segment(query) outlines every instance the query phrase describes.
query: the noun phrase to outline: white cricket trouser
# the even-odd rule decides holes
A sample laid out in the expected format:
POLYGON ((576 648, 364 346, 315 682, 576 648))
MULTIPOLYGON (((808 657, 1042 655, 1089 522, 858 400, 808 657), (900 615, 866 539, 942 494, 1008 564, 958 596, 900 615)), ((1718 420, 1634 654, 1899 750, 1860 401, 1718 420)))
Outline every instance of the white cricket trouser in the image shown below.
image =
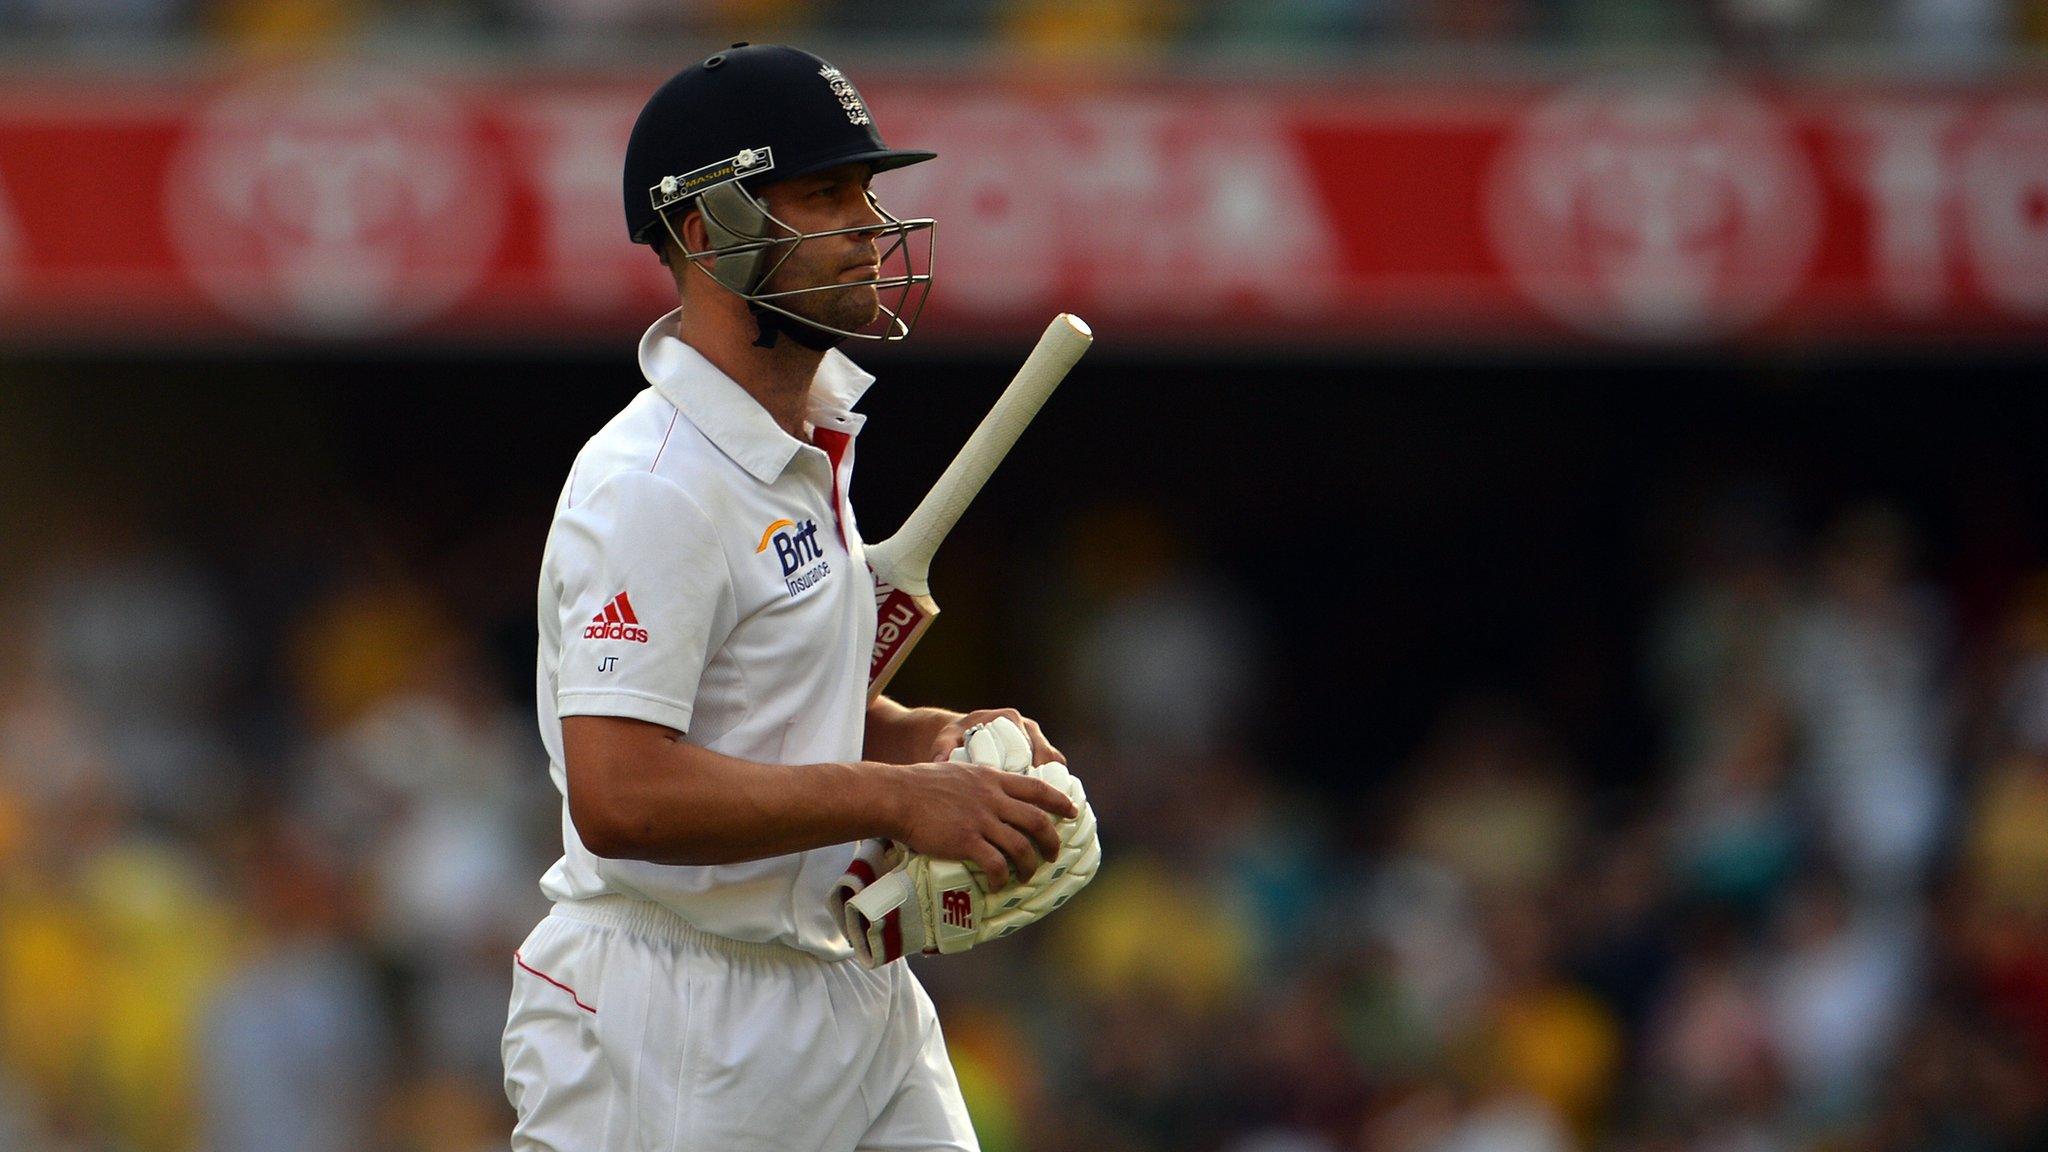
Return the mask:
POLYGON ((739 942, 705 933, 659 905, 620 897, 557 904, 518 950, 503 1050, 507 1094, 518 1116, 511 1147, 527 1152, 979 1152, 929 996, 903 962, 869 972, 854 961, 832 962, 786 946, 739 942))

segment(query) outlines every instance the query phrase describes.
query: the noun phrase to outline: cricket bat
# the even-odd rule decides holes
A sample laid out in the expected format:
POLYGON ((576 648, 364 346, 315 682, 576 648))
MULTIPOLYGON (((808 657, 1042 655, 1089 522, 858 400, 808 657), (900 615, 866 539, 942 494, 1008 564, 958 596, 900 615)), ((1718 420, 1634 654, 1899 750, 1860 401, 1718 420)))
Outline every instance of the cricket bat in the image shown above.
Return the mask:
POLYGON ((1046 400, 1092 343, 1092 332, 1081 319, 1063 312, 1052 321, 1018 373, 932 488, 893 536, 866 548, 866 561, 875 579, 877 626, 870 667, 869 700, 878 696, 939 611, 928 586, 929 566, 937 549, 1046 400))

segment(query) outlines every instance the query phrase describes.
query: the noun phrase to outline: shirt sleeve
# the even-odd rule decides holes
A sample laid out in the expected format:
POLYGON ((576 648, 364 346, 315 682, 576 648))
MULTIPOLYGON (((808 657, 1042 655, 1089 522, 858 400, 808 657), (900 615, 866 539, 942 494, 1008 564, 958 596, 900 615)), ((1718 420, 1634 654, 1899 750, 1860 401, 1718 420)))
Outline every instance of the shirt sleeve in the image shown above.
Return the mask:
POLYGON ((674 482, 652 474, 635 472, 610 476, 576 506, 558 512, 547 547, 555 585, 560 643, 556 703, 558 715, 606 715, 632 717, 686 732, 704 667, 723 639, 719 621, 731 621, 732 586, 726 558, 714 525, 698 504, 674 482))

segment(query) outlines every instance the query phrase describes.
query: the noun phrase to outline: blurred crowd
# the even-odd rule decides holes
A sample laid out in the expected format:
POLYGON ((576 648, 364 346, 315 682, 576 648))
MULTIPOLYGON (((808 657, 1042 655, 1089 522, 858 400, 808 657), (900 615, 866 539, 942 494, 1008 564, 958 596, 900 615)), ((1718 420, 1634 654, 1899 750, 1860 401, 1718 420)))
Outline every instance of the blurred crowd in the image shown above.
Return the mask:
POLYGON ((1446 700, 1431 734, 1398 766, 1345 763, 1345 717, 1328 717, 1327 764, 1288 775, 1240 737, 1255 701, 1257 634, 1238 600, 1196 581, 1144 570, 1107 582, 1069 664, 1075 725, 1064 738, 1105 818, 1107 867, 1088 895, 1023 951, 926 973, 947 999, 967 1064, 1020 1119, 1005 1148, 1244 1152, 1766 1152, 1810 1148, 1947 1152, 2048 1148, 2048 583, 2007 539, 1959 543, 1931 557, 1904 513, 1882 504, 1847 507, 1815 531, 1793 530, 1779 501, 1739 496, 1685 514, 1685 545, 1641 634, 1642 686, 1661 753, 1621 779, 1595 777, 1526 692, 1446 700), (1370 779, 1352 806, 1282 780, 1370 779), (1024 1009, 990 1001, 989 988, 1031 987, 1043 1001, 1024 1009))
POLYGON ((250 49, 336 49, 384 42, 412 44, 437 35, 457 44, 634 47, 659 55, 667 43, 789 38, 825 43, 880 43, 933 56, 989 48, 1054 57, 1138 56, 1173 50, 1361 51, 1422 46, 1497 46, 1516 49, 1705 48, 1797 61, 1806 51, 1843 51, 1909 64, 1999 63, 2032 53, 2048 42, 2048 0, 403 0, 0 0, 0 46, 13 39, 18 50, 150 47, 178 41, 250 49))
POLYGON ((29 555, 7 556, 14 580, 0 616, 23 642, 0 678, 0 1147, 10 1150, 449 1149, 504 1145, 503 1095, 493 1093, 510 949, 546 908, 533 884, 559 826, 529 706, 485 672, 476 634, 414 587, 353 585, 326 560, 269 537, 235 556, 198 558, 133 521, 82 516, 29 555))
MULTIPOLYGON (((1047 724, 1088 784, 1104 828, 1105 870, 1081 899, 1016 941, 918 965, 936 1000, 987 1152, 1769 1152, 1806 1148, 1986 1152, 2048 1146, 2048 577, 1964 543, 1934 561, 1897 508, 1852 506, 1815 531, 1791 529, 1771 500, 1727 500, 1685 518, 1687 543, 1641 628, 1642 686, 1660 751, 1623 779, 1594 776, 1526 693, 1446 699, 1429 735, 1398 764, 1360 763, 1340 715, 1313 742, 1315 764, 1282 764, 1255 736, 1277 632, 1249 595, 1139 514, 1093 511, 1071 527, 1055 627, 1041 627, 1047 724)), ((529 586, 491 565, 433 585, 371 578, 286 530, 199 555, 135 520, 71 525, 6 585, 0 620, 18 655, 0 666, 0 1147, 13 1152, 482 1152, 510 1131, 497 1053, 516 944, 543 910, 536 879, 558 850, 559 821, 519 664, 523 596, 469 596, 483 584, 529 586)), ((963 587, 958 637, 934 652, 936 671, 963 681, 994 617, 963 587)))

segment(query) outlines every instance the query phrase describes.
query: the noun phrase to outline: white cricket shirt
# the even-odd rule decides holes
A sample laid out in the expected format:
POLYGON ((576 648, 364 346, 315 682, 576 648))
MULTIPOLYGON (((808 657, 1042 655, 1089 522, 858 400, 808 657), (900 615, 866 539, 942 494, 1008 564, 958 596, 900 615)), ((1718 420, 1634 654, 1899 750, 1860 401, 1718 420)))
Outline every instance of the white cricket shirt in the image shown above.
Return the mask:
POLYGON ((584 847, 569 816, 560 718, 571 714, 632 717, 680 730, 689 742, 735 757, 776 764, 858 760, 863 749, 868 661, 875 631, 874 588, 847 497, 861 415, 847 411, 873 380, 835 350, 826 353, 814 380, 810 413, 816 446, 789 437, 748 393, 675 335, 674 311, 648 329, 638 354, 649 385, 582 448, 558 502, 539 581, 538 712, 553 781, 563 796, 564 855, 544 876, 541 889, 555 901, 619 894, 658 902, 704 930, 736 940, 785 943, 834 960, 852 955, 828 906, 827 891, 852 859, 853 844, 731 865, 677 866, 596 857, 584 847))

